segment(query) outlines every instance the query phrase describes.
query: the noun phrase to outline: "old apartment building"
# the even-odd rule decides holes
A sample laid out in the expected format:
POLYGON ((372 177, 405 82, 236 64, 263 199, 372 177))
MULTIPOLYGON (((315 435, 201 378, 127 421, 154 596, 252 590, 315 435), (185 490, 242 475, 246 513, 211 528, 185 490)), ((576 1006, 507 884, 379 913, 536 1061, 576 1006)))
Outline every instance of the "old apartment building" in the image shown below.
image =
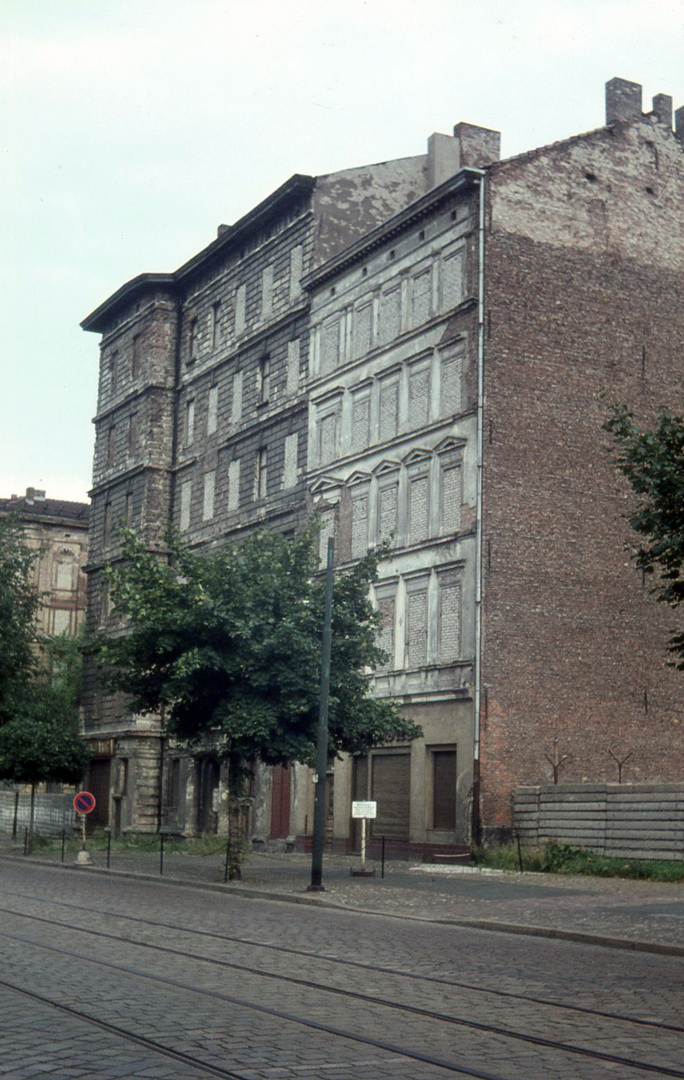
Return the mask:
POLYGON ((51 636, 77 633, 85 621, 86 581, 85 568, 87 560, 89 504, 48 498, 44 490, 28 487, 24 496, 12 495, 8 498, 0 499, 0 516, 15 513, 23 529, 27 544, 37 555, 34 565, 34 584, 44 602, 38 613, 38 626, 40 635, 51 636))
MULTIPOLYGON (((643 114, 640 86, 615 78, 606 87, 606 125, 596 130, 501 162, 498 133, 460 123, 452 136, 432 135, 426 155, 317 178, 296 176, 173 274, 143 274, 122 287, 83 322, 102 335, 88 594, 88 626, 115 629, 101 570, 116 553, 115 523, 126 520, 156 549, 170 520, 197 549, 264 522, 292 532, 313 508, 322 515, 323 537, 335 533, 338 565, 348 563, 384 538, 391 543, 374 588, 389 660, 372 678, 374 693, 393 696, 423 728, 423 739, 335 763, 330 831, 341 846, 354 841, 349 804, 354 796, 378 799, 377 834, 424 850, 463 844, 481 830, 491 833, 510 825, 510 795, 516 784, 546 781, 556 754, 565 780, 612 780, 615 754, 630 752, 629 780, 673 780, 682 777, 682 680, 663 666, 668 622, 636 575, 625 549, 625 490, 610 464, 602 422, 603 399, 625 401, 643 416, 681 396, 684 112, 660 94, 643 114)), ((117 827, 212 829, 221 806, 221 771, 211 753, 190 761, 166 740, 159 720, 130 716, 124 703, 100 693, 90 673, 85 730, 100 755, 94 767, 110 818, 117 827)), ((257 836, 303 836, 310 830, 312 787, 306 768, 258 772, 252 830, 257 836)))

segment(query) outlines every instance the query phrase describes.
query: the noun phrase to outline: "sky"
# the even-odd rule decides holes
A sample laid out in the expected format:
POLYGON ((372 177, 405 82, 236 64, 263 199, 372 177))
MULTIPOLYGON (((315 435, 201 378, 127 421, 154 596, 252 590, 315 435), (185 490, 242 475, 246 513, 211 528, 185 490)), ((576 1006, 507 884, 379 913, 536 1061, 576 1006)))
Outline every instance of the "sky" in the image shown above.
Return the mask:
POLYGON ((0 497, 23 493, 28 486, 46 489, 48 497, 85 501, 91 480, 99 336, 79 329, 81 320, 126 281, 145 271, 173 271, 215 237, 217 225, 237 220, 294 173, 317 174, 424 152, 431 132, 449 133, 459 120, 501 130, 504 158, 604 124, 604 83, 615 75, 643 84, 645 112, 657 92, 673 95, 675 109, 684 103, 684 0, 267 0, 0 0, 0 37, 3 59, 0 81, 0 337, 3 358, 0 398, 0 497))

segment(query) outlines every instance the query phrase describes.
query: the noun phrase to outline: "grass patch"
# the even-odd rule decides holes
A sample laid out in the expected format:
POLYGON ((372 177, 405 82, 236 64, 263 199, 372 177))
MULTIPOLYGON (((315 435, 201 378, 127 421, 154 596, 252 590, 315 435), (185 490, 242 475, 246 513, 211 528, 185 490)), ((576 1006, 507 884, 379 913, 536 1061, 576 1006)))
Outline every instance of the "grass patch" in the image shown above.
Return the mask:
MULTIPOLYGON (((553 844, 541 849, 522 849, 523 871, 636 879, 670 882, 684 882, 684 862, 661 860, 627 859, 603 857, 589 850, 564 844, 553 844)), ((490 868, 520 871, 519 856, 517 845, 477 849, 472 855, 477 864, 490 868)))

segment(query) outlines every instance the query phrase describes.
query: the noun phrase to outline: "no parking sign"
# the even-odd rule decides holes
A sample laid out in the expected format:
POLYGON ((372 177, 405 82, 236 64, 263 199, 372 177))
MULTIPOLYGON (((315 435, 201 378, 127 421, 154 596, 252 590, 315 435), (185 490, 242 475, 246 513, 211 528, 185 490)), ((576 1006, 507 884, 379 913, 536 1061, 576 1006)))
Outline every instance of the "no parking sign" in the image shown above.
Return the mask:
POLYGON ((82 791, 77 794, 73 800, 73 804, 74 808, 78 813, 85 814, 92 812, 97 804, 94 796, 90 792, 82 791))

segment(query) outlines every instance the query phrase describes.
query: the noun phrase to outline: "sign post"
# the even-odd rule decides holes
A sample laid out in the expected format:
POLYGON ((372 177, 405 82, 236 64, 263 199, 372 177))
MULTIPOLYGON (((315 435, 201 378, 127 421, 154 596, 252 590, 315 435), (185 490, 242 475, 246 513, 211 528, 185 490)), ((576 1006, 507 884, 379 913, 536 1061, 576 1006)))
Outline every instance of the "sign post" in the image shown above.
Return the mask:
POLYGON ((82 846, 77 855, 76 863, 80 865, 90 865, 92 861, 89 854, 86 849, 86 815, 93 811, 96 805, 95 797, 91 793, 86 791, 82 791, 77 794, 73 800, 74 809, 81 815, 81 822, 82 846))
POLYGON ((361 865, 359 871, 350 870, 351 876, 375 876, 375 870, 366 870, 366 843, 367 819, 376 819, 377 813, 377 802, 369 800, 352 802, 352 817, 355 819, 360 819, 362 832, 361 839, 361 865))

